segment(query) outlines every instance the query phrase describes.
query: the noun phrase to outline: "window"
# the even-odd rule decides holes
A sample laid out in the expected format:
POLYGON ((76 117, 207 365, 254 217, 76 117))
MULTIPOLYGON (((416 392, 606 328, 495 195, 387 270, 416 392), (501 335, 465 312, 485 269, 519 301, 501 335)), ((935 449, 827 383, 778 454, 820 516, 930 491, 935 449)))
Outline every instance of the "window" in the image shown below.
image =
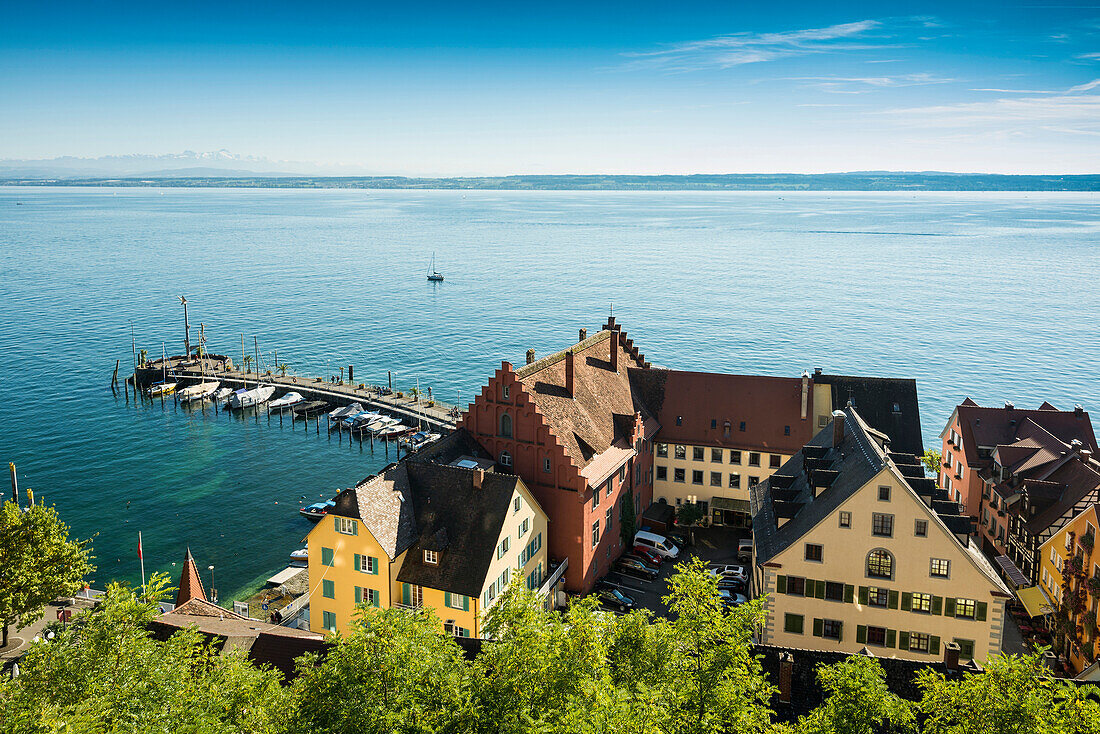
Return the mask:
POLYGON ((499 463, 503 466, 508 467, 512 467, 512 457, 510 453, 505 451, 500 454, 500 458, 499 463))
POLYGON ((698 485, 703 485, 703 471, 699 470, 693 470, 692 477, 692 483, 698 485))
POLYGON ((512 438, 512 417, 506 412, 501 415, 500 422, 500 436, 508 438, 512 438))
POLYGON ((505 385, 506 386, 502 386, 502 400, 508 400, 510 396, 510 387, 505 385))
POLYGON ((893 566, 893 556, 888 552, 881 549, 872 550, 868 555, 867 560, 867 575, 876 578, 892 578, 893 566))
POLYGON ((723 433, 725 438, 730 438, 731 426, 729 421, 725 421, 723 425, 723 433))
POLYGON ((929 593, 912 593, 911 610, 914 612, 931 613, 933 596, 929 593))
POLYGON ((656 469, 656 480, 667 481, 667 467, 659 465, 655 467, 656 469))
POLYGON ((335 581, 327 579, 322 579, 322 593, 324 598, 335 599, 334 582, 335 581))
POLYGON ((543 473, 551 473, 552 469, 552 465, 550 457, 543 458, 543 473))
POLYGON ((668 454, 668 445, 665 443, 656 443, 656 456, 663 458, 667 458, 668 454))
POLYGON ((607 509, 605 517, 605 532, 611 532, 613 523, 613 506, 607 509))
POLYGON ((817 422, 818 424, 818 428, 824 428, 828 423, 828 416, 824 415, 820 415, 817 422))
POLYGON ((334 549, 322 547, 321 552, 321 564, 325 566, 334 566, 334 549))
POLYGON ((787 577, 786 586, 786 593, 790 595, 801 596, 805 596, 806 579, 802 577, 787 577))
POLYGON ((497 558, 499 559, 503 557, 509 550, 510 546, 510 536, 505 536, 497 547, 497 558))
POLYGON ((592 504, 593 510, 599 506, 600 487, 594 487, 593 490, 592 504))
POLYGON ((745 432, 746 430, 746 422, 742 420, 739 424, 739 431, 741 432, 745 432))
POLYGON ((841 640, 842 632, 842 621, 836 620, 824 619, 822 626, 822 637, 837 640, 841 640))
POLYGON ((369 556, 356 554, 356 557, 359 570, 364 573, 377 575, 378 571, 378 558, 369 556))
POLYGON ((335 528, 337 532, 349 535, 357 535, 357 524, 355 520, 351 518, 339 517, 335 517, 335 528))
POLYGON ((813 544, 807 543, 805 546, 805 560, 822 562, 823 552, 823 546, 819 544, 813 544))
POLYGON ((741 451, 731 450, 729 453, 729 460, 731 464, 740 464, 742 459, 741 455, 742 453, 741 451))
POLYGON ((527 587, 532 590, 537 590, 541 585, 543 578, 543 567, 540 562, 535 569, 527 576, 526 581, 527 587))
POLYGON ((596 547, 598 545, 600 534, 600 524, 599 519, 593 523, 592 528, 592 547, 596 547))
POLYGON ((722 472, 710 472, 710 482, 711 486, 720 487, 722 486, 722 472))
MULTIPOLYGON (((619 467, 619 480, 620 484, 625 481, 626 477, 626 466, 625 464, 619 467)), ((610 481, 609 483, 609 491, 610 489, 610 481)))
POLYGON ((712 429, 716 428, 717 424, 717 420, 713 418, 711 420, 711 427, 712 429))
POLYGON ((785 632, 793 634, 803 634, 804 616, 800 615, 785 613, 784 628, 785 632))
POLYGON ((928 522, 927 520, 915 520, 915 536, 920 537, 927 537, 928 522))
POLYGON ((712 448, 710 454, 710 459, 712 463, 722 463, 723 459, 723 450, 721 449, 712 448))
POLYGON ((789 425, 785 425, 787 426, 784 426, 784 435, 786 436, 790 436, 791 434, 791 430, 789 425))
POLYGON ((867 631, 867 644, 878 646, 885 646, 886 642, 886 628, 873 626, 868 626, 867 631))
POLYGON ((729 476, 729 487, 733 489, 740 489, 740 474, 731 473, 729 476))
POLYGON ((755 452, 750 452, 748 462, 749 466, 756 467, 760 467, 760 454, 755 452))
POLYGON ((445 606, 449 608, 460 609, 468 609, 469 597, 463 595, 445 592, 445 606))
POLYGON ((908 649, 912 651, 928 653, 930 648, 930 635, 925 633, 909 632, 908 649))
POLYGON ((759 481, 759 477, 753 476, 748 477, 748 485, 750 488, 758 485, 760 480, 759 481))
POLYGON ((835 601, 843 601, 844 593, 844 583, 827 581, 825 585, 825 599, 835 601))
POLYGON ((976 616, 976 600, 958 598, 955 601, 955 617, 974 619, 976 616))
POLYGON ((932 558, 930 562, 930 576, 937 577, 947 578, 949 575, 950 561, 943 559, 932 558))
POLYGON ((878 486, 878 499, 881 501, 890 501, 890 486, 878 486))
POLYGON ((961 660, 969 660, 973 659, 974 651, 974 641, 955 638, 953 641, 960 647, 959 658, 961 660))
POLYGON ((682 445, 675 445, 674 450, 674 459, 686 459, 686 446, 682 445))
POLYGON ((704 461, 704 447, 695 446, 693 449, 693 460, 698 461, 704 461))
POLYGON ((685 468, 674 468, 674 482, 685 483, 685 468))
POLYGON ((887 608, 889 594, 887 589, 872 587, 868 589, 868 605, 883 608, 887 608))
POLYGON ((844 528, 851 528, 851 512, 847 511, 839 511, 839 527, 844 528))
POLYGON ((678 426, 682 425, 682 416, 677 416, 675 420, 676 425, 678 426))
POLYGON ((517 538, 522 538, 530 528, 530 522, 531 518, 525 518, 520 524, 518 529, 517 538))
POLYGON ((891 514, 877 513, 873 513, 873 523, 872 532, 874 536, 885 537, 892 537, 894 516, 891 514))
POLYGON ((781 463, 781 456, 772 454, 769 457, 769 467, 773 469, 780 467, 781 463))
POLYGON ((519 512, 522 506, 522 501, 521 497, 516 496, 513 501, 513 512, 519 512))
POLYGON ((376 607, 380 607, 380 592, 377 590, 368 588, 366 591, 366 602, 370 605, 376 607))
POLYGON ((331 632, 336 632, 336 616, 334 612, 324 611, 323 614, 323 628, 331 632))
POLYGON ((438 552, 434 550, 424 550, 424 562, 431 565, 438 565, 438 561, 439 557, 438 552))

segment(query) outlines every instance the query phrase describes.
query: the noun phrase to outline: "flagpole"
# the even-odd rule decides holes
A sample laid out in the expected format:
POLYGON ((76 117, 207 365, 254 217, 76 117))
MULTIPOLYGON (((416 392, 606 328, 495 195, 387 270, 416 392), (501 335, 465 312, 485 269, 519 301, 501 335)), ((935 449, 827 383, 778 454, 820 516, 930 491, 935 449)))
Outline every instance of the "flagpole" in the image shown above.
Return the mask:
POLYGON ((142 542, 141 531, 139 531, 139 536, 138 551, 139 559, 141 566, 142 588, 143 594, 145 593, 146 581, 145 576, 143 555, 142 548, 142 542))

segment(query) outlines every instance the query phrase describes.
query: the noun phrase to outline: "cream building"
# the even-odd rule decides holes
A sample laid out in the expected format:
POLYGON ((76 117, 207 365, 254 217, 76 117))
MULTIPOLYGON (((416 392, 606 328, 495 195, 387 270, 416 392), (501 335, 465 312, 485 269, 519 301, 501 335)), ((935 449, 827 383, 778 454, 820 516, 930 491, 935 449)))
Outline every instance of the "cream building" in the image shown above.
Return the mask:
POLYGON ((945 643, 959 644, 960 659, 984 661, 1001 650, 1004 608, 1010 592, 969 537, 970 521, 924 471, 915 455, 890 452, 888 437, 868 427, 855 409, 834 412, 831 424, 765 482, 754 488, 751 496, 754 524, 754 589, 767 596, 767 620, 759 636, 764 643, 790 647, 857 652, 867 648, 877 655, 927 660, 942 656, 945 643))

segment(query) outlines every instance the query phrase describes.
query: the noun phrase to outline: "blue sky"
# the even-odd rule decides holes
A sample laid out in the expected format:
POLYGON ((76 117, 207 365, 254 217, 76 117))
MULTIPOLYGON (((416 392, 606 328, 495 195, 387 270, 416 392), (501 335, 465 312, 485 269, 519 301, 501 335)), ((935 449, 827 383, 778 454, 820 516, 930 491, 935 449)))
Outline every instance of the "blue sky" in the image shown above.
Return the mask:
POLYGON ((283 161, 315 162, 328 171, 407 174, 812 172, 867 169, 1082 173, 1100 171, 1100 1, 1065 0, 982 3, 797 2, 443 3, 125 3, 8 3, 0 29, 0 159, 219 150, 283 161))

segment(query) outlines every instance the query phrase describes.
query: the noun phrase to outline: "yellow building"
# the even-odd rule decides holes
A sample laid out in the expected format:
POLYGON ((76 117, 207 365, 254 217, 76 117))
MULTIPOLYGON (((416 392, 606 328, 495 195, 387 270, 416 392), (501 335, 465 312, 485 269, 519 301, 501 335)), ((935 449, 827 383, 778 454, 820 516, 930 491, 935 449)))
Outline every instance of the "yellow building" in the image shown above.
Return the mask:
POLYGON ((1073 668, 1075 674, 1080 674, 1091 667, 1095 669, 1098 654, 1097 611, 1100 604, 1100 557, 1093 557, 1097 529, 1100 525, 1095 503, 1072 519, 1040 547, 1040 589, 1054 611, 1053 624, 1056 634, 1055 649, 1063 655, 1073 668))
POLYGON ((338 494, 335 506, 308 535, 311 631, 345 631, 359 606, 431 608, 449 633, 464 637, 481 637, 484 614, 517 573, 533 589, 549 594, 554 580, 550 578, 545 541, 548 518, 519 477, 492 472, 493 461, 476 458, 473 446, 457 446, 462 440, 447 438, 442 449, 431 456, 410 458, 387 467, 382 473, 338 494), (456 448, 470 449, 471 455, 454 454, 456 448))
POLYGON ((779 646, 857 652, 867 648, 876 654, 927 661, 943 655, 946 643, 957 643, 961 660, 984 660, 1001 650, 1004 609, 1009 592, 977 547, 969 542, 970 520, 924 472, 916 456, 890 452, 888 437, 868 427, 853 407, 833 414, 832 423, 752 493, 754 532, 754 589, 766 597, 767 620, 760 634, 762 642, 779 646))

